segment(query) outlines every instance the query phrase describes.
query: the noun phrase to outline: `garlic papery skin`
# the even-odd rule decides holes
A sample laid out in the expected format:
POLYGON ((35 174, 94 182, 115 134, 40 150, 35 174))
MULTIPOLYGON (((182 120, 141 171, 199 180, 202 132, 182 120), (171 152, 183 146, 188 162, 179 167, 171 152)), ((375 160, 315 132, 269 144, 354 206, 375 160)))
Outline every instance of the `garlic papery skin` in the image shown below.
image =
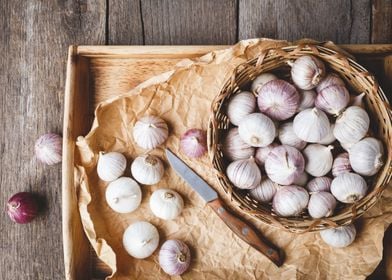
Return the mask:
POLYGON ((268 177, 273 181, 281 185, 290 185, 299 178, 304 171, 304 166, 305 162, 303 157, 301 153, 295 148, 290 146, 285 145, 281 145, 273 149, 269 154, 265 162, 265 171, 268 177))
POLYGON ((365 97, 366 93, 364 92, 358 95, 352 95, 350 98, 350 106, 357 106, 362 108, 366 107, 364 105, 363 98, 365 97))
POLYGON ((335 209, 337 204, 336 200, 332 194, 328 192, 316 192, 311 195, 309 200, 308 207, 308 211, 310 216, 317 219, 319 218, 328 217, 332 215, 335 209))
POLYGON ((180 145, 182 152, 186 155, 191 158, 198 158, 204 155, 207 151, 207 136, 205 131, 198 129, 190 129, 184 133, 181 137, 180 141, 180 145))
POLYGON ((62 137, 56 134, 52 133, 48 133, 43 135, 39 137, 35 143, 34 150, 35 148, 35 154, 38 160, 45 164, 49 165, 53 165, 62 162, 62 141, 63 143, 62 137))
POLYGON ((226 157, 231 161, 242 159, 246 159, 249 158, 255 154, 255 148, 247 144, 243 141, 239 135, 238 130, 238 128, 234 127, 236 128, 231 128, 225 138, 223 144, 223 152, 226 157))
POLYGON ((350 106, 337 118, 333 132, 334 135, 339 142, 344 143, 356 143, 364 137, 368 131, 370 122, 369 116, 365 110, 357 106, 350 106))
POLYGON ((182 197, 176 192, 172 190, 168 189, 159 189, 154 191, 150 198, 149 205, 150 203, 150 208, 154 215, 162 219, 166 220, 170 220, 174 219, 180 215, 184 207, 184 203, 182 197))
POLYGON ((349 93, 345 86, 335 85, 327 87, 322 90, 318 92, 317 97, 315 101, 315 106, 325 112, 335 116, 340 114, 347 106, 349 102, 350 98, 349 93))
POLYGON ((176 275, 180 275, 184 273, 188 268, 190 264, 191 258, 190 250, 188 246, 183 242, 179 240, 166 240, 163 244, 159 252, 159 262, 160 266, 164 271, 166 273, 172 276, 176 275))
POLYGON ((253 147, 264 147, 272 143, 276 135, 276 130, 275 125, 272 120, 268 117, 261 113, 252 113, 252 114, 245 116, 240 123, 238 129, 239 134, 242 140, 249 145, 253 147))
POLYGON ((349 158, 349 154, 347 153, 342 153, 338 155, 337 155, 334 160, 333 162, 332 169, 332 175, 335 177, 339 176, 339 175, 344 173, 348 173, 352 171, 352 169, 349 158))
POLYGON ((144 149, 149 150, 153 149, 161 144, 165 142, 168 137, 168 127, 164 120, 156 116, 145 116, 138 120, 135 125, 133 129, 133 135, 134 139, 138 146, 144 149))
POLYGON ((345 84, 344 82, 338 75, 334 73, 329 73, 331 74, 327 74, 324 79, 323 78, 319 84, 318 83, 316 90, 318 91, 316 92, 321 92, 324 88, 332 86, 345 86, 345 84))
POLYGON ((349 151, 349 160, 353 170, 357 173, 364 176, 371 176, 376 174, 380 169, 383 165, 383 156, 384 150, 381 141, 371 137, 367 137, 357 143, 353 145, 349 151))
POLYGON ((238 160, 231 163, 228 165, 226 172, 229 179, 235 186, 241 189, 251 189, 256 187, 260 183, 261 179, 261 174, 260 170, 253 157, 242 160, 238 160))
POLYGON ((312 193, 319 192, 329 192, 332 180, 331 178, 324 176, 322 177, 317 177, 309 181, 306 187, 307 190, 312 193))
POLYGON ((315 101, 317 96, 315 91, 313 90, 303 90, 301 91, 300 92, 300 101, 299 106, 297 110, 297 112, 303 111, 303 110, 314 107, 315 101))
POLYGON ((354 225, 350 223, 350 225, 333 228, 320 231, 320 235, 323 241, 330 246, 337 248, 341 248, 349 246, 355 239, 356 235, 356 230, 354 225))
POLYGON ((304 172, 292 183, 295 185, 302 186, 300 187, 305 187, 308 181, 308 174, 305 172, 304 172))
POLYGON ((108 204, 115 212, 122 213, 128 213, 132 212, 138 208, 141 202, 142 197, 142 193, 140 188, 136 181, 126 177, 121 177, 116 180, 111 182, 108 186, 105 193, 106 200, 108 204))
POLYGON ((256 108, 256 98, 252 93, 245 91, 243 91, 233 96, 229 101, 227 108, 227 115, 231 123, 238 126, 240 122, 243 117, 252 113, 255 112, 256 108))
POLYGON ((256 188, 250 190, 249 193, 250 197, 251 197, 257 201, 262 203, 266 203, 271 201, 275 194, 278 188, 278 185, 268 178, 264 178, 261 182, 256 188))
POLYGON ((107 153, 101 152, 100 151, 97 166, 97 170, 98 176, 101 180, 108 181, 112 181, 120 177, 124 173, 126 166, 127 162, 125 157, 123 154, 116 152, 111 152, 107 153))
POLYGON ((358 201, 366 195, 368 188, 366 181, 359 175, 354 173, 344 173, 334 178, 331 184, 331 192, 335 197, 338 201, 345 203, 353 203, 358 201))
POLYGON ((299 138, 298 137, 294 132, 293 127, 293 123, 291 122, 290 122, 282 124, 279 128, 279 133, 278 137, 281 143, 287 145, 294 147, 300 150, 302 150, 307 144, 307 143, 299 138))
POLYGON ((268 73, 262 73, 253 81, 251 87, 251 91, 256 94, 260 91, 259 90, 263 87, 263 85, 272 80, 274 80, 278 79, 274 74, 268 73))
POLYGON ((257 148, 255 156, 256 163, 260 166, 263 166, 269 154, 275 147, 279 146, 279 144, 275 143, 271 143, 271 144, 265 147, 261 147, 257 148))
POLYGON ((330 129, 326 137, 325 137, 317 143, 324 145, 328 145, 336 141, 336 139, 333 133, 333 131, 335 124, 331 124, 330 129))
POLYGON ((302 56, 295 60, 295 61, 291 66, 291 76, 293 81, 297 87, 304 90, 308 90, 312 89, 318 85, 325 75, 325 67, 323 62, 319 59, 315 57, 310 55, 305 55, 307 56, 302 56))
POLYGON ((276 214, 283 217, 295 216, 301 213, 305 209, 308 204, 309 196, 307 191, 303 188, 295 185, 289 186, 283 186, 278 189, 273 199, 273 209, 276 214))
POLYGON ((322 111, 317 108, 309 108, 301 112, 296 115, 293 121, 293 129, 295 133, 298 137, 304 141, 312 143, 316 143, 324 139, 329 134, 330 128, 330 123, 328 118, 326 114, 322 111))
POLYGON ((296 112, 298 108, 300 100, 300 97, 295 87, 287 82, 283 80, 277 79, 268 82, 259 90, 257 100, 258 106, 260 111, 265 114, 269 117, 273 119, 278 121, 285 120, 293 116, 296 112))
POLYGON ((334 147, 332 145, 328 146, 324 146, 319 144, 310 144, 303 150, 303 154, 306 162, 305 167, 306 172, 315 177, 320 177, 325 175, 331 170, 333 161, 333 157, 331 151, 334 147))
POLYGON ((146 185, 152 185, 156 184, 160 181, 163 176, 164 172, 164 167, 162 162, 157 156, 151 155, 143 155, 136 158, 131 165, 131 173, 134 179, 140 183, 146 185))
POLYGON ((128 254, 135 258, 139 259, 143 259, 149 257, 157 248, 159 244, 159 235, 158 231, 155 226, 147 222, 143 221, 139 221, 134 223, 128 227, 125 231, 123 235, 123 245, 128 254))

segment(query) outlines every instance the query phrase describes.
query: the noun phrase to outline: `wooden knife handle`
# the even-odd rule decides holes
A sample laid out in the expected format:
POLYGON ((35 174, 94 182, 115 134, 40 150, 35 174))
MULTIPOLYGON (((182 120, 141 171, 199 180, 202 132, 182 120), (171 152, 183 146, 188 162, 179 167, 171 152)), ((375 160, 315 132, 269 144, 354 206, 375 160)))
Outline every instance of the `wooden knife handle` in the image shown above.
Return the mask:
POLYGON ((281 266, 283 262, 280 252, 277 248, 261 237, 259 232, 241 218, 230 212, 226 209, 222 200, 219 198, 209 202, 208 204, 234 233, 244 241, 257 250, 263 254, 278 266, 281 266))

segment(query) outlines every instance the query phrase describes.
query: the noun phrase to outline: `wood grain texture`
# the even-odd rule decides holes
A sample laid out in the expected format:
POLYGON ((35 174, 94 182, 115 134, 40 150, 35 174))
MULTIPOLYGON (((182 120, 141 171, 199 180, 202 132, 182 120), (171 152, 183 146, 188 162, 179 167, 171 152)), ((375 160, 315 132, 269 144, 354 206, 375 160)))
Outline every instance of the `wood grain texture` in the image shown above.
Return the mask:
POLYGON ((296 40, 303 38, 310 38, 321 41, 331 40, 337 43, 369 43, 370 39, 370 29, 371 17, 370 0, 360 0, 356 1, 344 0, 324 1, 326 0, 279 0, 281 1, 269 0, 262 1, 254 0, 239 0, 239 23, 238 27, 239 39, 258 37, 267 37, 279 39, 296 40))
POLYGON ((372 14, 373 18, 372 25, 372 43, 392 43, 392 0, 372 0, 372 14))

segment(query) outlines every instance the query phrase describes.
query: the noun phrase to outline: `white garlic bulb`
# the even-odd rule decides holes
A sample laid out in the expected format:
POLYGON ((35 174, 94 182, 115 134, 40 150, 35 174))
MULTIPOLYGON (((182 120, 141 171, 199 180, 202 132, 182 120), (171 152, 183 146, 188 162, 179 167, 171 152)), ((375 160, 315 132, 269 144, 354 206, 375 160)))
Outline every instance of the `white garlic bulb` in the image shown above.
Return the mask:
POLYGON ((303 110, 314 107, 316 96, 316 92, 312 90, 301 90, 300 93, 300 102, 297 112, 303 111, 303 110))
POLYGON ((333 132, 334 135, 339 142, 344 143, 355 143, 362 139, 366 134, 369 128, 370 120, 367 112, 363 109, 357 106, 350 106, 337 118, 333 132))
POLYGON ((355 143, 340 143, 340 144, 344 150, 346 150, 348 152, 354 144, 355 143))
POLYGON ((274 74, 268 73, 262 73, 252 82, 251 89, 252 92, 257 94, 263 85, 272 80, 274 80, 278 79, 274 74))
POLYGON ((332 169, 332 174, 335 178, 336 177, 343 173, 347 173, 352 171, 352 169, 349 158, 349 154, 347 153, 342 153, 338 155, 337 155, 334 160, 333 162, 332 169))
POLYGON ((271 143, 271 144, 265 147, 261 147, 257 148, 255 156, 256 163, 260 165, 258 166, 263 166, 269 154, 275 147, 279 146, 280 145, 276 143, 271 143))
POLYGON ((296 185, 303 187, 306 186, 306 185, 308 181, 308 174, 305 172, 304 172, 295 180, 294 180, 293 184, 296 185))
POLYGON ((315 106, 320 109, 332 115, 339 115, 347 106, 349 102, 350 96, 349 98, 349 93, 345 86, 335 85, 324 88, 318 92, 317 97, 315 101, 315 106))
POLYGON ((278 137, 281 143, 287 145, 294 147, 300 150, 302 150, 307 144, 307 143, 299 138, 298 137, 294 132, 293 127, 293 123, 291 122, 290 122, 282 124, 279 128, 279 133, 278 137))
POLYGON ((336 227, 338 228, 333 228, 320 231, 320 235, 323 241, 332 247, 341 248, 349 246, 355 239, 356 235, 356 230, 354 224, 349 224, 351 225, 336 227))
POLYGON ((174 219, 179 216, 183 209, 184 203, 182 197, 176 192, 172 190, 168 189, 159 189, 154 191, 151 197, 149 202, 150 208, 154 215, 162 219, 166 220, 170 220, 174 219))
POLYGON ((162 161, 157 157, 153 155, 144 155, 136 157, 131 166, 131 173, 134 179, 140 183, 146 185, 150 185, 157 184, 161 179, 164 173, 164 167, 162 161))
POLYGON ((293 81, 297 87, 304 90, 308 90, 312 89, 318 85, 325 75, 325 67, 323 62, 319 59, 315 57, 310 55, 305 55, 307 56, 302 56, 295 60, 295 61, 291 66, 291 76, 293 81))
POLYGON ((336 139, 333 133, 333 130, 335 126, 335 124, 331 124, 328 134, 323 139, 318 142, 320 144, 324 145, 328 145, 336 141, 336 139))
POLYGON ((295 185, 285 186, 279 188, 276 193, 273 199, 273 209, 276 214, 280 216, 285 217, 294 216, 299 214, 305 209, 308 204, 309 196, 307 191, 303 188, 295 185))
POLYGON ((314 143, 318 142, 324 139, 329 134, 330 128, 330 123, 328 118, 326 114, 322 111, 316 108, 309 108, 301 112, 296 115, 293 121, 293 128, 296 135, 301 139, 307 142, 314 143))
POLYGON ((128 213, 132 212, 139 207, 142 197, 142 193, 140 188, 137 182, 127 177, 121 177, 113 181, 109 184, 105 192, 105 197, 108 204, 113 210, 119 213, 128 213))
POLYGON ((249 193, 252 198, 259 202, 264 203, 270 202, 274 196, 277 190, 278 186, 278 185, 268 178, 264 178, 261 182, 256 188, 250 190, 249 193))
POLYGON ((252 113, 252 114, 245 116, 240 123, 238 129, 239 134, 242 140, 249 145, 255 147, 264 147, 272 143, 276 135, 276 129, 274 124, 272 120, 268 117, 261 113, 252 113))
POLYGON ((231 128, 225 138, 223 144, 223 152, 226 157, 230 160, 232 161, 240 159, 244 159, 249 158, 254 155, 255 151, 255 148, 247 144, 243 141, 239 135, 237 126, 236 128, 231 128))
POLYGON ((240 122, 243 117, 250 114, 254 112, 256 108, 256 98, 252 93, 245 91, 243 91, 235 95, 229 100, 227 108, 227 115, 231 123, 235 125, 239 125, 240 122))
POLYGON ((366 181, 359 175, 354 173, 343 173, 333 179, 331 185, 331 192, 335 197, 338 201, 345 203, 353 203, 361 199, 366 195, 368 188, 366 181))
POLYGON ((324 176, 322 177, 317 177, 309 181, 306 187, 306 188, 310 193, 321 192, 328 192, 330 191, 330 187, 332 180, 331 178, 324 176))
POLYGON ((241 189, 251 189, 256 187, 260 183, 261 179, 261 173, 259 168, 256 163, 254 158, 252 156, 251 158, 242 160, 238 160, 233 162, 229 164, 226 171, 229 179, 235 186, 241 189))
POLYGON ((354 95, 350 96, 350 106, 357 106, 363 108, 365 108, 364 104, 363 99, 366 95, 366 92, 362 92, 362 93, 358 95, 354 95))
POLYGON ((371 137, 367 137, 353 145, 349 151, 349 160, 353 170, 360 175, 369 176, 375 175, 380 169, 383 165, 383 147, 382 143, 378 140, 371 137))
POLYGON ((290 185, 299 178, 304 171, 304 159, 302 155, 296 148, 289 146, 285 145, 281 145, 273 149, 269 154, 265 162, 265 170, 268 177, 273 181, 279 184, 284 185, 290 185))
POLYGON ((133 135, 134 139, 138 146, 144 149, 150 150, 165 142, 168 137, 168 127, 164 120, 156 116, 145 116, 138 120, 135 125, 133 129, 133 135))
POLYGON ((125 157, 123 154, 116 152, 112 152, 106 153, 100 152, 99 155, 97 166, 97 172, 100 179, 106 181, 112 181, 120 177, 124 173, 126 166, 127 162, 125 157))
POLYGON ((303 154, 306 162, 305 167, 306 172, 315 177, 320 177, 325 175, 331 170, 333 161, 333 157, 331 151, 333 148, 333 146, 325 146, 318 144, 310 144, 303 150, 303 154))
POLYGON ((328 217, 332 215, 336 206, 337 202, 333 195, 328 192, 316 192, 311 195, 309 200, 308 207, 308 211, 310 216, 317 219, 319 218, 328 217))
POLYGON ((159 235, 158 231, 155 226, 147 222, 143 221, 139 221, 129 226, 125 231, 123 235, 123 245, 128 254, 135 258, 142 259, 149 257, 157 248, 159 244, 159 235))
POLYGON ((291 117, 295 114, 297 110, 299 105, 300 97, 295 87, 289 83, 283 80, 277 79, 278 80, 273 80, 267 83, 259 90, 257 100, 258 106, 260 111, 265 114, 269 117, 275 120, 285 120, 291 117))
POLYGON ((323 90, 325 88, 331 86, 345 86, 344 82, 338 75, 334 73, 329 73, 331 74, 327 74, 324 79, 322 79, 320 83, 317 86, 317 92, 319 92, 323 90))

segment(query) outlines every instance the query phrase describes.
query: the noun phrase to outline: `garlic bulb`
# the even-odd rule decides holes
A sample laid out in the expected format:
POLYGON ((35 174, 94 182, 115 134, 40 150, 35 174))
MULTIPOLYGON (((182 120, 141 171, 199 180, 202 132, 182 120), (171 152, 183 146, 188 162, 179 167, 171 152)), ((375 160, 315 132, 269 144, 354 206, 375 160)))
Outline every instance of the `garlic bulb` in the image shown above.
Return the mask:
POLYGON ((181 137, 180 142, 180 146, 183 153, 189 157, 194 158, 198 158, 204 155, 207 151, 207 136, 205 131, 198 129, 190 129, 184 133, 181 137))
POLYGON ((257 94, 263 85, 272 80, 274 80, 278 79, 274 74, 268 73, 262 73, 253 81, 251 87, 251 91, 256 94, 257 94))
POLYGON ((341 147, 348 152, 354 144, 355 143, 340 143, 341 147))
POLYGON ((229 179, 235 186, 241 189, 251 189, 256 187, 260 183, 261 179, 261 173, 259 168, 256 163, 254 158, 252 156, 251 158, 242 160, 238 160, 233 162, 229 164, 226 171, 229 179))
POLYGON ((242 91, 231 98, 229 101, 227 109, 227 115, 231 123, 235 125, 239 125, 240 122, 243 117, 250 114, 254 112, 256 108, 256 97, 251 93, 246 91, 242 91))
POLYGON ((159 235, 158 231, 155 226, 147 222, 143 221, 139 221, 129 226, 125 231, 123 235, 123 245, 128 254, 135 258, 142 259, 149 257, 157 248, 159 244, 159 235))
POLYGON ((350 106, 356 106, 364 108, 364 104, 363 99, 367 93, 363 92, 362 93, 358 95, 354 95, 350 96, 350 106))
POLYGON ((290 185, 299 178, 304 171, 304 159, 302 155, 296 148, 289 146, 285 145, 281 145, 273 149, 269 154, 265 162, 265 170, 268 177, 273 181, 279 184, 284 185, 290 185))
POLYGON ((315 106, 320 109, 332 115, 339 115, 347 106, 349 102, 350 96, 349 98, 349 93, 345 86, 334 85, 325 88, 318 92, 315 102, 315 106))
POLYGON ((263 166, 269 154, 275 147, 280 146, 276 143, 271 143, 271 144, 265 147, 261 147, 257 148, 255 156, 256 163, 260 165, 258 166, 263 166))
POLYGON ((356 230, 353 224, 350 224, 350 225, 333 228, 320 231, 320 235, 324 242, 333 247, 340 248, 346 247, 350 245, 355 239, 356 235, 356 230))
POLYGON ((300 92, 300 102, 297 112, 303 111, 303 110, 314 107, 316 96, 316 95, 315 91, 311 90, 303 90, 301 91, 300 92))
POLYGON ((188 268, 190 264, 191 256, 189 247, 183 242, 179 240, 166 240, 163 244, 159 252, 159 263, 162 269, 168 274, 172 276, 176 275, 180 275, 184 273, 188 268))
POLYGON ((132 212, 139 207, 142 197, 142 193, 140 188, 136 181, 135 181, 130 178, 125 177, 121 177, 116 180, 111 182, 108 186, 105 193, 105 197, 108 204, 113 210, 119 213, 128 213, 132 212))
POLYGON ((303 150, 303 154, 306 162, 305 167, 306 172, 315 177, 325 176, 331 169, 333 161, 331 150, 333 149, 333 146, 325 146, 318 144, 310 144, 303 150))
POLYGON ((35 154, 38 160, 48 165, 53 165, 62 162, 62 137, 56 134, 52 133, 48 133, 43 135, 36 140, 34 148, 35 150, 35 154))
POLYGON ((150 150, 165 142, 168 137, 168 127, 164 120, 156 116, 145 116, 138 120, 135 125, 133 129, 133 135, 134 139, 138 146, 144 149, 150 150))
POLYGON ((263 114, 261 113, 254 113, 244 117, 240 123, 238 129, 239 134, 242 140, 249 145, 255 147, 264 147, 272 143, 275 137, 276 133, 276 129, 274 124, 272 120, 263 114))
POLYGON ((324 177, 317 177, 309 181, 306 187, 307 190, 312 193, 319 192, 328 192, 330 191, 330 187, 332 180, 331 178, 323 176, 324 177))
POLYGON ((308 205, 308 209, 309 215, 313 218, 317 218, 328 217, 332 215, 337 203, 336 200, 333 195, 328 192, 316 192, 311 195, 309 201, 308 205))
POLYGON ((317 143, 324 145, 328 145, 336 141, 336 139, 333 133, 333 130, 335 126, 335 124, 331 124, 330 128, 328 132, 327 136, 326 136, 321 140, 317 143))
POLYGON ((125 157, 123 154, 116 152, 112 152, 106 153, 100 152, 99 155, 97 166, 97 172, 100 179, 106 181, 112 181, 120 177, 124 173, 126 166, 127 162, 125 157))
POLYGON ((150 185, 157 184, 161 179, 164 173, 164 167, 162 161, 157 157, 153 155, 144 155, 136 157, 131 166, 131 173, 134 179, 140 183, 146 185, 150 185))
POLYGON ((344 82, 338 75, 334 73, 329 73, 331 74, 327 74, 324 79, 322 79, 320 83, 317 86, 317 92, 321 92, 324 88, 332 86, 345 86, 344 82))
POLYGON ((304 172, 295 180, 294 180, 293 184, 303 187, 306 186, 306 185, 308 181, 308 174, 305 172, 304 172))
POLYGON ((334 135, 339 142, 344 143, 355 143, 362 139, 366 134, 369 128, 370 120, 367 112, 363 109, 357 106, 350 106, 337 118, 333 132, 334 135))
POLYGON ((317 86, 324 77, 325 75, 325 67, 323 62, 317 58, 308 54, 307 56, 302 56, 295 60, 295 61, 291 66, 291 76, 293 81, 298 88, 305 90, 309 90, 317 86))
POLYGON ((150 198, 149 205, 150 203, 150 208, 154 215, 162 219, 166 220, 170 220, 174 219, 179 216, 183 209, 184 203, 182 197, 176 192, 172 190, 166 189, 159 189, 154 191, 150 198))
POLYGON ((307 142, 314 143, 318 142, 324 139, 329 134, 330 128, 330 123, 328 118, 326 114, 322 111, 316 108, 312 108, 310 109, 306 109, 296 115, 293 121, 293 128, 296 135, 301 139, 307 142))
POLYGON ((298 137, 294 132, 293 128, 293 124, 292 122, 288 122, 281 125, 279 129, 279 135, 278 137, 281 143, 287 145, 294 147, 300 150, 302 150, 307 144, 307 143, 299 138, 298 137))
POLYGON ((264 203, 270 202, 274 196, 277 190, 278 186, 278 185, 271 180, 267 178, 266 178, 261 181, 261 182, 256 188, 249 190, 249 194, 251 197, 259 202, 264 203))
POLYGON ((360 175, 369 176, 375 175, 379 171, 383 164, 383 147, 382 143, 378 140, 371 137, 367 137, 357 143, 353 145, 349 151, 349 160, 353 170, 360 175))
POLYGON ((223 144, 223 152, 226 157, 230 160, 232 161, 240 159, 245 159, 250 157, 254 155, 255 151, 255 148, 247 144, 243 141, 239 135, 238 130, 238 128, 231 128, 225 138, 223 144))
POLYGON ((335 178, 336 177, 343 173, 348 173, 352 171, 352 168, 349 159, 349 154, 347 153, 342 153, 338 155, 337 155, 333 162, 332 169, 332 174, 335 178))
POLYGON ((366 195, 368 187, 366 182, 360 175, 353 173, 344 173, 334 178, 331 184, 331 191, 335 198, 341 202, 346 203, 353 203, 361 199, 366 195))
POLYGON ((304 188, 294 185, 289 186, 284 186, 278 189, 273 199, 273 209, 276 214, 280 216, 285 217, 294 216, 300 214, 306 207, 308 203, 309 197, 308 192, 304 188))
POLYGON ((258 106, 260 111, 265 114, 269 117, 275 120, 285 120, 293 116, 296 112, 298 108, 300 100, 300 97, 295 87, 287 82, 283 80, 277 79, 278 80, 273 80, 267 83, 259 90, 257 100, 258 106))

